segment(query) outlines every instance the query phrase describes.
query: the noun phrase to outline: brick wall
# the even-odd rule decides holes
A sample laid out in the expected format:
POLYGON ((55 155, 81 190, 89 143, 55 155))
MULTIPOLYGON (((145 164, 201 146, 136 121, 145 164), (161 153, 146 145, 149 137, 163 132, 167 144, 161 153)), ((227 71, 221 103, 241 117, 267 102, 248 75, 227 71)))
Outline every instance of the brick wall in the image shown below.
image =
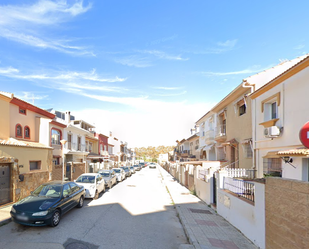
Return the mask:
POLYGON ((285 179, 273 177, 266 178, 265 201, 265 208, 266 240, 266 249, 304 249, 308 248, 309 242, 309 183, 295 180, 285 179))

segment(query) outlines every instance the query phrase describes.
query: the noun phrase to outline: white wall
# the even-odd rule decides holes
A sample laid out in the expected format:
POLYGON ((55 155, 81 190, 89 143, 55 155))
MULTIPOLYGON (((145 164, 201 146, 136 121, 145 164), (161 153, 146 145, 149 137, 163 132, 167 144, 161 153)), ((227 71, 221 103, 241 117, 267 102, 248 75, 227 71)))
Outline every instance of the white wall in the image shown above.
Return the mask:
MULTIPOLYGON (((280 151, 294 149, 304 146, 300 143, 299 135, 299 131, 305 123, 309 121, 308 97, 309 87, 308 81, 309 75, 309 69, 306 68, 301 71, 253 100, 253 105, 252 109, 255 115, 252 115, 254 128, 253 129, 253 137, 255 142, 254 146, 257 150, 256 157, 256 164, 258 168, 259 177, 263 177, 263 156, 267 154, 270 151, 280 151), (264 133, 264 126, 259 124, 265 121, 264 118, 264 114, 261 110, 261 102, 271 96, 279 92, 280 92, 280 104, 278 107, 278 116, 279 120, 276 124, 276 126, 284 128, 282 134, 277 138, 265 138, 264 133)), ((283 162, 282 165, 283 169, 282 176, 288 178, 302 180, 302 164, 300 158, 293 157, 294 162, 292 164, 296 166, 295 168, 283 162)))
POLYGON ((222 189, 218 188, 217 205, 217 211, 219 215, 220 215, 238 229, 255 244, 261 248, 261 249, 265 249, 265 185, 261 183, 254 182, 255 186, 255 201, 254 205, 250 204, 243 200, 237 197, 226 192, 222 189))

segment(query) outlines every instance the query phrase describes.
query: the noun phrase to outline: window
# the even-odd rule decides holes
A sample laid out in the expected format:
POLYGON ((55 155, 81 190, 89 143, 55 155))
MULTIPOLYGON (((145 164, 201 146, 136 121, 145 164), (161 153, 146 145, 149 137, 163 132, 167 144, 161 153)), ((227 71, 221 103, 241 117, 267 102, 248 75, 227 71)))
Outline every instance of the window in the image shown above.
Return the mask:
POLYGON ((17 124, 16 127, 16 137, 18 138, 22 138, 22 126, 19 124, 17 124))
POLYGON ((53 165, 60 165, 60 158, 56 157, 54 157, 53 160, 53 165))
POLYGON ((279 158, 263 158, 263 171, 264 175, 277 176, 281 177, 282 175, 282 168, 281 159, 279 158))
POLYGON ((63 195, 64 197, 70 195, 71 194, 71 190, 69 184, 65 184, 67 185, 64 185, 63 190, 63 195))
POLYGON ((37 170, 41 169, 41 161, 30 161, 30 170, 37 170))
POLYGON ((76 183, 73 182, 69 183, 69 184, 71 188, 72 193, 77 192, 79 189, 79 187, 76 183))
POLYGON ((78 145, 77 143, 78 147, 78 151, 81 151, 81 137, 78 137, 78 145))
POLYGON ((244 156, 246 158, 252 158, 253 156, 252 148, 250 143, 245 143, 243 144, 244 156))
POLYGON ((26 139, 30 139, 30 128, 27 126, 25 126, 24 129, 24 138, 26 139))
POLYGON ((280 105, 281 100, 280 97, 280 92, 276 93, 278 94, 273 95, 266 99, 261 102, 262 111, 264 114, 264 121, 268 121, 270 120, 277 119, 278 117, 278 108, 280 105))
POLYGON ((270 104, 271 106, 271 119, 273 119, 277 118, 277 102, 274 102, 270 104))
POLYGON ((246 113, 246 106, 247 105, 243 104, 239 106, 239 116, 241 116, 246 113))
POLYGON ((89 152, 92 152, 92 143, 90 141, 89 146, 89 152))
POLYGON ((19 107, 19 113, 26 115, 26 109, 24 108, 19 107))
POLYGON ((100 151, 103 151, 103 144, 100 144, 100 151))
POLYGON ((52 145, 60 145, 61 135, 60 131, 55 129, 52 129, 51 133, 52 133, 51 137, 52 141, 52 145))

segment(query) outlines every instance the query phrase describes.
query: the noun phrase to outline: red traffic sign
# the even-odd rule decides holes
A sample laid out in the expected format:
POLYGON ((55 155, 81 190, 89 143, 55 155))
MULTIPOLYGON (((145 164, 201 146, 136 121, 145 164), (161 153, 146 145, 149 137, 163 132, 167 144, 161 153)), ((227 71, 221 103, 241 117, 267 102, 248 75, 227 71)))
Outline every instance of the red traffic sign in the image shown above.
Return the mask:
POLYGON ((299 137, 302 144, 307 148, 309 148, 309 122, 307 122, 301 129, 299 133, 299 137))

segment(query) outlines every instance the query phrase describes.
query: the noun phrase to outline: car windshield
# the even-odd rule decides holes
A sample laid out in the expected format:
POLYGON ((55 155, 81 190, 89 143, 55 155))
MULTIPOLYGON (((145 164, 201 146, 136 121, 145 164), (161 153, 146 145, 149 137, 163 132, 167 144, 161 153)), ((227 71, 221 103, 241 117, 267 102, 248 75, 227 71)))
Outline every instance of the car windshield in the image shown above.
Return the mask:
POLYGON ((121 170, 119 169, 115 169, 113 170, 117 173, 121 173, 121 170))
POLYGON ((81 183, 95 183, 95 176, 89 175, 82 175, 80 176, 79 176, 77 180, 76 181, 76 182, 81 183))
POLYGON ((105 177, 109 177, 110 174, 107 172, 103 172, 99 174, 101 174, 101 176, 105 177))
POLYGON ((36 189, 32 192, 33 197, 34 196, 47 197, 60 197, 61 193, 61 189, 63 188, 59 185, 41 185, 36 189))

